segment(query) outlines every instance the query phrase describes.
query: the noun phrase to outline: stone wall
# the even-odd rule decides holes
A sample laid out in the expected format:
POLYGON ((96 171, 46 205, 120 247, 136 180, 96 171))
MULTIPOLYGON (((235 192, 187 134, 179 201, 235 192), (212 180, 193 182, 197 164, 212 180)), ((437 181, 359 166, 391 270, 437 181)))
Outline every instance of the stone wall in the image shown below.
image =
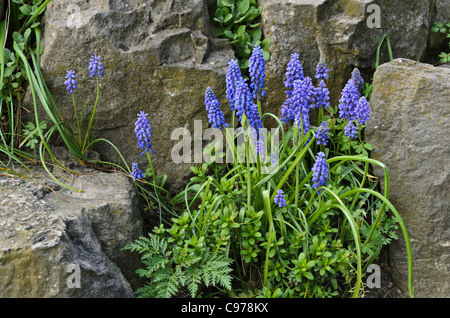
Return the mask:
POLYGON ((30 181, 17 177, 0 176, 0 298, 52 298, 76 297, 97 298, 134 297, 134 290, 142 285, 142 280, 134 271, 141 267, 140 257, 122 249, 127 244, 143 235, 143 220, 139 211, 137 197, 129 178, 121 174, 107 173, 90 170, 78 166, 73 167, 77 174, 62 173, 65 177, 74 179, 70 186, 83 191, 82 193, 63 188, 50 179, 44 170, 32 167, 34 176, 30 181))
MULTIPOLYGON (((404 59, 396 59, 395 61, 381 65, 374 76, 374 89, 371 102, 372 111, 370 120, 367 124, 365 139, 375 147, 370 156, 384 163, 388 167, 390 176, 390 200, 401 215, 407 228, 411 241, 413 260, 413 278, 416 297, 450 297, 450 205, 450 145, 448 136, 450 131, 450 67, 437 67, 404 59)), ((407 295, 408 270, 406 249, 403 237, 392 243, 389 248, 394 280, 407 295)), ((383 172, 376 167, 375 174, 383 180, 383 172)))
MULTIPOLYGON (((128 163, 137 162, 143 169, 148 164, 146 156, 141 157, 134 131, 134 125, 140 110, 148 113, 153 132, 152 141, 155 152, 153 159, 156 170, 169 176, 169 184, 177 189, 185 184, 190 164, 174 164, 171 158, 171 149, 179 140, 171 141, 172 130, 181 127, 192 129, 194 119, 202 120, 204 129, 209 125, 204 103, 204 93, 207 86, 211 86, 221 101, 225 102, 225 77, 228 61, 235 56, 227 40, 216 39, 212 34, 205 0, 161 0, 129 1, 81 0, 73 1, 55 0, 48 4, 43 20, 43 54, 41 60, 42 71, 54 99, 57 103, 63 117, 74 125, 75 121, 71 97, 65 89, 64 78, 68 69, 76 71, 79 85, 74 95, 80 108, 86 100, 90 100, 86 109, 91 110, 95 97, 95 81, 89 78, 88 64, 92 54, 101 55, 105 76, 101 81, 100 101, 96 112, 98 120, 94 137, 105 137, 118 147, 128 163)), ((120 163, 120 158, 113 148, 103 143, 95 147, 105 160, 120 163)), ((30 99, 26 103, 30 109, 30 99)))

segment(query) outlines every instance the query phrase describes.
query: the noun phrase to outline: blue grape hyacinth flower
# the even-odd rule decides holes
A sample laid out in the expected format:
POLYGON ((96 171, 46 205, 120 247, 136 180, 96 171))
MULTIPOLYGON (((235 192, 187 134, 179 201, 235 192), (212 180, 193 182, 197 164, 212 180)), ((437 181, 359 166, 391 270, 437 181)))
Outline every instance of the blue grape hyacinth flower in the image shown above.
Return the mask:
POLYGON ((226 129, 229 125, 225 123, 225 117, 223 112, 220 108, 220 104, 214 93, 210 87, 208 86, 205 93, 205 105, 208 112, 209 123, 210 122, 211 123, 213 128, 217 128, 221 130, 224 126, 226 129))
POLYGON ((274 201, 280 208, 285 207, 286 207, 287 203, 285 197, 284 191, 282 189, 278 189, 277 192, 277 193, 274 198, 274 201))
POLYGON ((355 139, 358 137, 358 129, 357 127, 351 119, 345 127, 344 132, 347 137, 355 139))
POLYGON ((227 64, 229 65, 228 70, 226 76, 226 96, 229 101, 231 110, 235 112, 235 107, 236 87, 239 82, 243 80, 243 77, 240 70, 237 60, 232 60, 227 64))
MULTIPOLYGON (((302 65, 299 59, 299 54, 295 53, 293 53, 292 55, 291 53, 291 58, 287 66, 286 73, 286 80, 284 83, 285 87, 289 90, 293 89, 293 84, 295 80, 303 80, 304 78, 304 74, 302 65)), ((289 92, 288 90, 287 93, 289 92)))
POLYGON ((104 78, 104 72, 103 74, 104 69, 100 60, 100 56, 98 56, 95 54, 91 57, 89 65, 90 75, 91 78, 97 76, 100 80, 103 76, 104 78))
POLYGON ((358 101, 355 108, 355 115, 358 120, 359 125, 364 125, 370 118, 370 114, 371 108, 370 110, 370 105, 365 96, 362 96, 358 101))
POLYGON ((255 46, 250 57, 249 62, 249 70, 251 82, 250 87, 252 90, 253 98, 256 98, 259 93, 258 99, 260 100, 262 95, 263 97, 267 93, 263 90, 265 83, 266 63, 263 55, 263 51, 260 46, 255 46))
POLYGON ((361 92, 364 86, 364 81, 358 68, 354 68, 353 72, 352 70, 351 78, 354 82, 359 92, 361 92))
POLYGON ((291 54, 291 59, 287 66, 286 74, 286 80, 284 84, 287 89, 286 92, 286 98, 281 108, 281 119, 284 124, 294 119, 295 119, 296 113, 295 107, 292 102, 292 97, 294 85, 294 82, 298 80, 304 80, 304 76, 302 64, 299 60, 299 55, 296 53, 291 54))
POLYGON ((317 144, 326 146, 328 144, 329 138, 329 131, 330 129, 327 124, 324 120, 318 128, 316 134, 317 144))
MULTIPOLYGON (((316 161, 313 166, 312 170, 313 172, 313 177, 312 179, 314 183, 313 188, 317 190, 318 188, 322 186, 326 186, 326 181, 328 178, 328 172, 329 170, 328 165, 326 162, 325 155, 323 152, 319 152, 316 157, 316 161)), ((319 194, 321 192, 320 189, 317 193, 319 194)))
POLYGON ((329 70, 326 63, 322 61, 318 63, 316 67, 316 73, 315 78, 319 80, 324 80, 329 78, 329 74, 328 76, 329 70))
POLYGON ((137 163, 132 163, 132 168, 131 175, 133 179, 134 180, 142 178, 144 178, 144 174, 139 168, 137 163))
MULTIPOLYGON (((151 133, 152 131, 150 123, 147 117, 149 115, 148 114, 142 111, 137 115, 138 119, 135 124, 135 129, 136 137, 138 140, 138 146, 145 151, 141 153, 141 156, 146 152, 150 151, 151 146, 152 148, 151 139, 151 133)), ((151 149, 151 153, 155 153, 153 149, 151 149)))
POLYGON ((70 94, 73 94, 74 90, 77 88, 77 84, 75 72, 73 70, 69 70, 68 72, 67 70, 67 74, 65 77, 66 81, 64 83, 66 86, 66 90, 69 91, 70 94))
POLYGON ((315 88, 315 102, 316 102, 315 106, 319 108, 324 107, 322 108, 327 108, 330 104, 329 99, 330 101, 329 92, 329 91, 323 79, 322 79, 319 84, 319 85, 320 86, 315 88))
POLYGON ((341 97, 339 101, 339 116, 343 119, 347 119, 351 120, 355 119, 355 110, 357 102, 361 95, 353 79, 349 79, 349 80, 343 89, 341 93, 341 97))

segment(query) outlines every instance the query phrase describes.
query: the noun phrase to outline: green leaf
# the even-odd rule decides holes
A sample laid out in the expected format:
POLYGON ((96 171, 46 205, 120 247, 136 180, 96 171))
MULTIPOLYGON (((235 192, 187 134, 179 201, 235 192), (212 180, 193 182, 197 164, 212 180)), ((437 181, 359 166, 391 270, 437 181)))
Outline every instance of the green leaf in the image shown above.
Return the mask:
POLYGON ((304 274, 303 272, 304 276, 310 280, 313 280, 314 279, 313 275, 309 272, 304 272, 304 274))
POLYGON ((261 43, 261 48, 265 51, 267 51, 271 44, 271 40, 269 38, 265 38, 261 43))
POLYGON ((229 30, 225 30, 224 33, 225 36, 230 39, 235 39, 235 34, 229 30))
POLYGON ((32 7, 29 5, 25 4, 19 8, 22 13, 28 16, 29 15, 31 15, 32 11, 32 7))
POLYGON ((261 29, 260 28, 256 30, 255 30, 252 35, 252 42, 255 43, 261 39, 262 33, 261 29))
POLYGON ((240 0, 237 4, 237 9, 243 14, 245 14, 249 9, 250 5, 250 1, 248 0, 240 0))
POLYGON ((222 0, 220 1, 223 6, 228 7, 233 7, 234 5, 234 0, 222 0))
POLYGON ((228 14, 227 14, 223 20, 223 23, 226 23, 230 21, 233 17, 234 16, 230 13, 228 14))
POLYGON ((243 35, 246 29, 246 26, 245 25, 241 25, 238 29, 236 33, 237 36, 239 36, 243 35))

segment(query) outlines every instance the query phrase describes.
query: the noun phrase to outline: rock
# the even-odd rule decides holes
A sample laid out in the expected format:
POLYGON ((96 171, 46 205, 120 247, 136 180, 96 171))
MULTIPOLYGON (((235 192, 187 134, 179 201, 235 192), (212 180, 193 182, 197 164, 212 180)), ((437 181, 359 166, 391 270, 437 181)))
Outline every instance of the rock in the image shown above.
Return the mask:
MULTIPOLYGON (((74 94, 79 109, 89 98, 88 111, 92 109, 96 91, 95 80, 89 77, 88 64, 92 54, 101 55, 105 76, 101 81, 100 99, 96 115, 98 120, 94 137, 104 138, 115 144, 130 166, 132 162, 137 162, 144 171, 148 163, 146 156, 141 157, 134 131, 134 125, 140 110, 149 113, 149 119, 152 126, 153 162, 158 174, 168 174, 168 183, 174 188, 184 187, 191 163, 175 164, 171 156, 172 147, 181 139, 171 140, 172 130, 183 127, 192 131, 194 119, 202 120, 204 129, 209 125, 204 103, 204 94, 207 86, 211 86, 221 102, 225 103, 225 79, 228 63, 234 56, 227 40, 214 38, 211 28, 205 0, 161 0, 129 1, 80 0, 76 1, 56 0, 49 3, 43 18, 43 54, 41 60, 42 71, 53 98, 57 103, 62 116, 76 128, 71 95, 65 90, 64 79, 67 70, 72 69, 76 72, 79 85, 74 94)), ((95 147, 104 160, 118 163, 122 161, 114 148, 100 141, 95 147)), ((32 108, 29 97, 25 103, 27 108, 32 108)))
MULTIPOLYGON (((450 283, 448 269, 450 265, 450 224, 449 213, 450 169, 448 132, 450 131, 450 68, 433 66, 405 59, 397 59, 392 62, 381 65, 374 75, 374 87, 371 103, 371 119, 366 126, 366 140, 374 146, 371 157, 382 162, 388 167, 390 176, 390 200, 399 212, 406 226, 411 240, 413 259, 415 297, 448 297, 450 293, 450 283)), ((407 283, 407 255, 404 241, 402 237, 390 245, 390 253, 394 280, 404 293, 408 294, 407 283)), ((374 166, 376 176, 382 179, 383 173, 374 166)))
MULTIPOLYGON (((342 90, 355 66, 359 68, 365 80, 369 82, 375 69, 376 47, 385 33, 389 36, 394 58, 399 57, 420 60, 424 58, 433 17, 434 0, 418 1, 412 0, 320 0, 260 0, 259 4, 263 6, 262 23, 264 36, 273 40, 270 49, 271 61, 268 65, 266 108, 278 112, 285 98, 284 75, 291 53, 298 53, 303 64, 305 76, 315 77, 315 66, 322 60, 326 61, 330 69, 330 77, 327 81, 332 105, 336 105, 342 90), (376 12, 368 5, 377 5, 380 13, 380 28, 369 23, 376 12)), ((382 46, 380 63, 388 61, 387 49, 382 46)))
POLYGON ((140 259, 121 248, 142 235, 142 220, 138 207, 134 189, 126 176, 117 173, 95 172, 86 172, 74 178, 73 187, 83 189, 82 193, 72 191, 55 184, 45 176, 40 174, 29 180, 0 176, 0 287, 0 297, 14 298, 81 297, 91 298, 122 297, 134 297, 133 290, 142 285, 134 271, 141 266, 140 259), (79 281, 79 287, 72 285, 79 281))

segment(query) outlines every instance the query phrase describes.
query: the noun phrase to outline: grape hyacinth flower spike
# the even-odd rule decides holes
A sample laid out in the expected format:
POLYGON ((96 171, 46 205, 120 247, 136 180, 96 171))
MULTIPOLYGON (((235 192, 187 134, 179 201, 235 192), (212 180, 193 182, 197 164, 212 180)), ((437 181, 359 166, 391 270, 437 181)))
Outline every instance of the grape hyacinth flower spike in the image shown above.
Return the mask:
POLYGON ((326 63, 324 62, 319 62, 316 67, 316 73, 315 78, 318 80, 324 80, 329 78, 329 74, 328 76, 329 70, 326 63))
POLYGON ((98 56, 95 54, 91 57, 89 65, 90 75, 91 78, 97 76, 100 80, 103 76, 104 78, 104 72, 103 74, 104 69, 100 60, 100 56, 98 56))
MULTIPOLYGON (((313 173, 313 177, 312 179, 314 183, 313 188, 317 190, 318 188, 322 186, 326 186, 326 179, 328 179, 328 165, 326 162, 325 155, 323 152, 319 152, 316 157, 316 161, 314 164, 312 169, 313 173)), ((319 194, 321 192, 320 189, 317 193, 319 194)))
MULTIPOLYGON (((145 151, 141 153, 141 157, 145 152, 148 152, 152 146, 151 141, 151 126, 148 119, 147 118, 148 114, 142 111, 138 114, 138 119, 135 124, 135 129, 136 137, 138 140, 138 146, 145 151)), ((151 149, 151 153, 155 153, 153 149, 151 149)))
POLYGON ((136 163, 132 163, 132 168, 131 175, 133 179, 134 180, 142 178, 144 178, 144 173, 138 168, 138 164, 136 163))
POLYGON ((358 137, 358 129, 356 125, 354 124, 353 120, 350 120, 346 126, 344 132, 347 137, 355 139, 358 137))
POLYGON ((364 125, 370 118, 370 111, 371 111, 369 103, 365 97, 366 96, 362 96, 358 101, 355 108, 355 114, 359 124, 364 125))
POLYGON ((315 99, 316 105, 314 105, 318 108, 328 108, 330 104, 329 99, 330 101, 329 92, 329 91, 323 79, 319 82, 319 87, 315 88, 315 99))
POLYGON ((265 60, 263 56, 263 51, 260 46, 255 46, 252 52, 252 54, 249 60, 249 70, 251 81, 250 87, 252 90, 253 98, 256 98, 258 95, 258 99, 261 100, 261 96, 264 96, 266 92, 263 90, 265 83, 265 77, 266 67, 265 60))
POLYGON ((220 104, 214 93, 210 87, 208 86, 205 93, 205 104, 206 108, 209 113, 208 115, 209 121, 212 125, 213 128, 217 128, 221 130, 224 126, 226 129, 229 125, 225 123, 225 119, 223 111, 220 108, 220 104))
POLYGON ((237 86, 238 83, 243 80, 243 79, 237 60, 232 60, 227 64, 229 65, 228 70, 226 76, 226 96, 229 101, 231 110, 235 112, 235 98, 236 94, 237 86))
POLYGON ((353 79, 349 79, 349 80, 342 91, 340 100, 339 101, 339 116, 343 119, 347 119, 351 120, 355 119, 355 110, 357 102, 361 95, 358 89, 356 84, 353 79))
POLYGON ((329 131, 330 129, 325 121, 324 120, 318 128, 316 134, 317 144, 326 146, 328 144, 329 136, 329 131))
POLYGON ((361 92, 364 86, 364 81, 358 68, 354 68, 353 72, 352 70, 351 78, 354 82, 359 92, 361 92))
POLYGON ((75 72, 73 70, 69 70, 68 72, 67 70, 67 74, 65 77, 66 81, 64 83, 66 86, 66 90, 69 91, 70 94, 73 94, 74 90, 77 88, 77 84, 75 72))
POLYGON ((301 63, 299 60, 299 55, 296 53, 291 54, 291 59, 287 66, 286 73, 286 80, 284 84, 287 89, 286 92, 286 99, 284 103, 281 108, 281 119, 284 124, 294 119, 296 114, 295 107, 292 102, 292 97, 294 85, 294 82, 298 80, 303 80, 304 78, 303 68, 301 63))
POLYGON ((276 191, 278 192, 277 193, 274 198, 274 201, 280 208, 285 207, 286 207, 287 203, 285 197, 284 191, 280 189, 276 191))

